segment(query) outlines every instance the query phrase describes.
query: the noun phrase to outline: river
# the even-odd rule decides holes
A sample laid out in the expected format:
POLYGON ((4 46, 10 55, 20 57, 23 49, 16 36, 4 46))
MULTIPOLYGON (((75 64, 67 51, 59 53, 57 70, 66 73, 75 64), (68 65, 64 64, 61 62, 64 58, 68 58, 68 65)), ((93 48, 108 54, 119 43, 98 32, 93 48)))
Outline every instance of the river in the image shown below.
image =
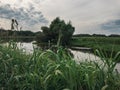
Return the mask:
MULTIPOLYGON (((84 61, 88 60, 89 61, 93 61, 100 62, 101 61, 99 57, 89 52, 84 52, 76 50, 71 50, 71 49, 69 50, 73 53, 75 61, 79 63, 80 61, 84 61)), ((38 47, 34 44, 32 43, 34 42, 27 42, 29 43, 24 42, 20 43, 22 42, 18 42, 17 45, 20 49, 24 49, 22 50, 29 54, 33 52, 33 46, 36 47, 38 47)), ((115 68, 116 69, 117 69, 120 74, 120 63, 118 63, 115 68)), ((5 42, 5 44, 6 44, 6 43, 5 42)))

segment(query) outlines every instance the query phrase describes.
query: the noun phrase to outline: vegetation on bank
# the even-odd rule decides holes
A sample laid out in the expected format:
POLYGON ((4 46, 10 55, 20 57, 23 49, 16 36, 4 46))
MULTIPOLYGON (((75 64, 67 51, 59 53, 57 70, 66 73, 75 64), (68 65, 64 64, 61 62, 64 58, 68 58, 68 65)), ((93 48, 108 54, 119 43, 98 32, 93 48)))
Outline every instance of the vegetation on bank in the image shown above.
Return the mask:
POLYGON ((34 33, 34 32, 28 30, 24 31, 22 31, 10 30, 0 29, 0 38, 7 38, 11 36, 16 36, 21 37, 19 36, 24 37, 28 36, 31 37, 36 36, 36 33, 40 33, 38 32, 34 33))
POLYGON ((54 19, 49 26, 50 27, 45 26, 41 27, 42 33, 41 33, 37 35, 37 42, 50 42, 56 44, 57 46, 62 45, 64 46, 69 44, 73 34, 75 30, 76 29, 72 26, 71 22, 65 23, 65 21, 60 19, 59 17, 58 17, 54 19))
POLYGON ((87 34, 76 34, 72 36, 75 37, 120 37, 120 35, 118 34, 112 34, 108 35, 102 34, 91 34, 93 35, 87 34))
MULTIPOLYGON (((101 58, 101 61, 105 64, 103 65, 99 64, 93 61, 94 62, 90 62, 88 61, 84 62, 80 61, 80 63, 76 63, 74 59, 70 55, 65 53, 65 49, 63 49, 60 47, 58 48, 56 53, 50 50, 42 51, 35 48, 33 54, 29 55, 28 55, 17 47, 16 43, 12 42, 10 42, 8 46, 0 46, 0 89, 3 90, 120 90, 120 75, 116 72, 114 70, 116 63, 112 62, 119 56, 119 52, 118 55, 117 53, 115 58, 101 58)), ((103 55, 98 51, 96 52, 100 55, 103 55)))
POLYGON ((106 55, 110 56, 112 52, 113 55, 120 51, 120 37, 73 37, 71 42, 71 46, 84 47, 88 47, 94 49, 92 50, 98 49, 109 54, 106 55))

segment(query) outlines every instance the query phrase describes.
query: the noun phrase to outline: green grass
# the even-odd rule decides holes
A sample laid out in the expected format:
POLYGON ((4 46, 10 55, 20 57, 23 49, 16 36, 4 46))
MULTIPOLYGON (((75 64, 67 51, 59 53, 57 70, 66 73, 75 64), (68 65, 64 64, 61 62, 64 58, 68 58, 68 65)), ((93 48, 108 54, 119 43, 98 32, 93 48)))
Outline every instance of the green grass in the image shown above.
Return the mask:
POLYGON ((111 53, 115 55, 116 53, 120 51, 120 37, 73 37, 72 41, 71 42, 71 46, 84 47, 88 47, 93 49, 94 50, 98 49, 104 52, 108 53, 109 58, 111 56, 109 56, 111 53))
MULTIPOLYGON (((116 63, 112 62, 119 56, 119 52, 115 58, 108 58, 110 59, 109 61, 107 57, 101 58, 101 59, 105 66, 102 65, 95 62, 89 62, 89 61, 77 63, 75 61, 69 54, 66 54, 66 50, 60 47, 58 49, 56 53, 50 50, 43 51, 35 49, 34 50, 33 54, 28 55, 25 53, 21 51, 23 50, 18 49, 16 43, 12 42, 14 43, 11 43, 7 46, 0 46, 0 90, 120 90, 120 75, 116 72, 114 70, 116 63)), ((104 56, 101 52, 97 51, 96 53, 97 53, 102 57, 104 56)))
MULTIPOLYGON (((73 37, 73 41, 72 39, 71 44, 74 46, 83 46, 96 47, 94 46, 98 47, 96 46, 100 47, 102 46, 100 45, 108 47, 108 45, 115 48, 115 46, 116 46, 120 45, 120 37, 73 37)), ((120 49, 120 47, 116 47, 118 48, 119 51, 120 49)))

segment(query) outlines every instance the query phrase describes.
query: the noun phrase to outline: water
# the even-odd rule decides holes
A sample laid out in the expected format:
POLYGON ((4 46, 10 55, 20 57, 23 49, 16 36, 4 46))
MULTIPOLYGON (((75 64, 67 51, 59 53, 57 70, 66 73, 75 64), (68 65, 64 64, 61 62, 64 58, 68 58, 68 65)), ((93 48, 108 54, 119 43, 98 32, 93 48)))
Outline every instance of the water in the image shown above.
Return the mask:
MULTIPOLYGON (((33 44, 33 42, 18 42, 16 43, 19 49, 21 49, 28 54, 31 54, 33 51, 33 47, 37 45, 33 44)), ((4 43, 1 44, 3 45, 8 45, 8 42, 4 43)))
POLYGON ((19 48, 24 50, 25 51, 27 52, 25 53, 31 54, 33 51, 33 47, 37 46, 32 43, 34 42, 30 42, 28 43, 24 42, 20 43, 21 42, 17 43, 17 45, 19 48))
MULTIPOLYGON (((91 53, 85 52, 87 53, 84 52, 73 50, 70 51, 73 53, 75 60, 79 63, 81 61, 87 61, 85 60, 90 61, 95 61, 99 63, 103 63, 102 62, 99 57, 91 53)), ((116 67, 114 68, 117 69, 117 70, 120 74, 120 63, 117 63, 116 67)))
POLYGON ((101 59, 97 56, 96 56, 93 54, 89 52, 85 52, 73 50, 70 51, 73 53, 75 60, 77 60, 77 62, 82 61, 80 60, 85 61, 87 60, 92 61, 97 61, 101 59))
MULTIPOLYGON (((81 61, 86 61, 86 60, 100 62, 101 61, 99 57, 89 52, 85 52, 73 50, 70 49, 71 53, 72 52, 74 56, 74 59, 77 60, 75 61, 79 63, 81 61)), ((33 52, 33 47, 38 47, 34 44, 32 43, 34 42, 25 43, 27 42, 21 42, 23 43, 18 42, 17 45, 20 49, 22 49, 27 53, 29 54, 33 52)), ((119 73, 120 71, 120 63, 118 63, 115 68, 116 69, 117 69, 119 73)), ((9 43, 4 43, 7 44, 9 43)))

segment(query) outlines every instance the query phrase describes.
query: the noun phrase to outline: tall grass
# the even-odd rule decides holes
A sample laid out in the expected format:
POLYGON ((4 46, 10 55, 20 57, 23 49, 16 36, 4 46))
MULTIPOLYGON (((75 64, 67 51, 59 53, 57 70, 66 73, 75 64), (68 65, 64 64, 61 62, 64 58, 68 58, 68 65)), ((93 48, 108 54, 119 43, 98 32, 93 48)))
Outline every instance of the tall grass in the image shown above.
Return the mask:
POLYGON ((77 46, 88 47, 94 49, 102 49, 103 51, 107 51, 109 54, 111 51, 113 47, 115 55, 119 50, 120 52, 120 46, 119 48, 120 44, 120 37, 74 37, 71 42, 71 46, 77 46))
MULTIPOLYGON (((0 90, 120 90, 120 76, 118 73, 114 72, 114 66, 115 66, 114 62, 108 63, 106 59, 107 58, 103 58, 103 63, 108 65, 108 67, 104 67, 104 66, 95 62, 89 62, 89 61, 77 63, 76 62, 71 55, 67 54, 66 55, 66 50, 60 47, 58 48, 57 52, 54 52, 50 50, 43 51, 34 48, 33 54, 28 55, 23 52, 17 47, 16 43, 12 42, 7 46, 0 46, 0 90)), ((97 51, 100 55, 102 55, 101 53, 97 51)), ((120 54, 118 53, 115 58, 120 54)))

